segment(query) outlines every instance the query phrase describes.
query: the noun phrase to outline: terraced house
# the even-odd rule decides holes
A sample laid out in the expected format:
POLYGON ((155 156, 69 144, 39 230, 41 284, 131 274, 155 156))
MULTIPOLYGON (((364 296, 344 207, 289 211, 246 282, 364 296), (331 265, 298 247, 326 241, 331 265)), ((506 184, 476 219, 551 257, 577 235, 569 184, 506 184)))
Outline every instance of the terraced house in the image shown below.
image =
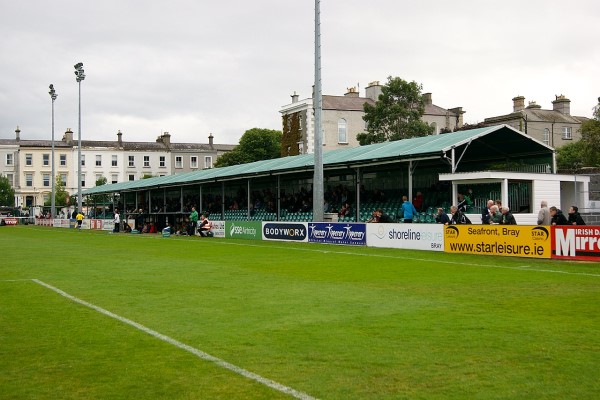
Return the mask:
MULTIPOLYGON (((86 189, 95 187, 98 180, 106 178, 107 183, 115 183, 210 168, 220 155, 233 149, 235 145, 213 143, 213 135, 210 134, 208 143, 170 143, 171 135, 167 132, 163 133, 153 142, 128 142, 123 140, 123 134, 120 130, 115 141, 81 140, 81 188, 86 189)), ((14 139, 0 139, 0 174, 8 177, 10 183, 15 191, 15 206, 29 207, 42 205, 50 198, 52 189, 52 140, 33 140, 21 139, 21 130, 17 127, 14 139)), ((78 141, 74 139, 72 129, 67 129, 62 138, 54 142, 55 176, 60 176, 67 192, 76 195, 78 187, 78 141)))

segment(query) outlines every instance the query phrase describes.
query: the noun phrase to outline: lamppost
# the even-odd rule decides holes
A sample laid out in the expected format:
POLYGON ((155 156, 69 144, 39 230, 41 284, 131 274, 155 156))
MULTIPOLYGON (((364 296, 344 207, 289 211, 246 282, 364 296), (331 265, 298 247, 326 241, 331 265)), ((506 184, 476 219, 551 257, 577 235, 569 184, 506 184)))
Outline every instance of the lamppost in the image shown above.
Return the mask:
POLYGON ((81 185, 82 181, 81 179, 82 175, 81 170, 81 81, 85 79, 85 75, 83 67, 83 63, 79 62, 74 66, 75 70, 76 80, 79 85, 79 101, 78 124, 78 157, 77 161, 78 181, 78 211, 82 213, 82 189, 81 185))
POLYGON ((52 189, 51 198, 51 218, 54 219, 56 215, 55 212, 55 153, 54 130, 54 103, 57 97, 53 84, 49 84, 49 89, 50 89, 49 93, 52 100, 52 140, 51 161, 52 165, 51 166, 51 174, 52 184, 51 191, 52 189))

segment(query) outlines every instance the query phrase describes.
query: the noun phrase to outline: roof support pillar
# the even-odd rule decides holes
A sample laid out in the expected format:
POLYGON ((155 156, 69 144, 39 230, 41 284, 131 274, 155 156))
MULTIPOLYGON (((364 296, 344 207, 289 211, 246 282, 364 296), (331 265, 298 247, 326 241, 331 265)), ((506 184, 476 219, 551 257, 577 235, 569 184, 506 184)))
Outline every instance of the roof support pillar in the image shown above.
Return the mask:
POLYGON ((221 186, 221 220, 224 220, 225 210, 225 183, 226 182, 222 181, 221 186))
POLYGON ((360 167, 355 168, 356 184, 356 201, 355 220, 356 222, 360 222, 360 208, 361 198, 360 194, 361 190, 360 190, 362 179, 362 171, 360 167))
POLYGON ((506 178, 502 180, 501 185, 501 200, 504 208, 505 207, 510 207, 509 202, 509 200, 508 179, 506 178))
MULTIPOLYGON (((199 187, 199 210, 204 211, 206 211, 207 210, 204 210, 203 205, 202 187, 202 184, 200 184, 199 187)), ((183 206, 183 201, 182 203, 182 208, 183 206)))
POLYGON ((250 210, 251 204, 251 198, 250 189, 251 191, 250 179, 247 179, 247 220, 250 220, 251 214, 251 208, 250 210))
POLYGON ((276 211, 277 215, 276 216, 276 220, 279 221, 281 220, 281 195, 280 190, 281 188, 280 175, 277 175, 276 184, 276 211))

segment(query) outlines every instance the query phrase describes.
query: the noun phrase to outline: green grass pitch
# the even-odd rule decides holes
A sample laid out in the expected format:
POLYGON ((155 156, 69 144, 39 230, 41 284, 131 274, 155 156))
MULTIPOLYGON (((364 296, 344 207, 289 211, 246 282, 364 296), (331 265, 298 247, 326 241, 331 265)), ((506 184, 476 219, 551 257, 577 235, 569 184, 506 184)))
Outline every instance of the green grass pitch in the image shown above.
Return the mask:
POLYGON ((0 399, 287 399, 297 397, 325 399, 596 399, 600 397, 600 264, 501 257, 487 257, 401 250, 293 243, 115 234, 104 232, 20 226, 0 228, 0 399), (235 367, 234 371, 175 345, 180 343, 235 367), (295 391, 291 394, 265 384, 261 379, 295 391), (235 368, 255 375, 243 376, 235 368), (102 309, 123 320, 101 313, 102 309), (64 296, 41 282, 63 292, 64 296))

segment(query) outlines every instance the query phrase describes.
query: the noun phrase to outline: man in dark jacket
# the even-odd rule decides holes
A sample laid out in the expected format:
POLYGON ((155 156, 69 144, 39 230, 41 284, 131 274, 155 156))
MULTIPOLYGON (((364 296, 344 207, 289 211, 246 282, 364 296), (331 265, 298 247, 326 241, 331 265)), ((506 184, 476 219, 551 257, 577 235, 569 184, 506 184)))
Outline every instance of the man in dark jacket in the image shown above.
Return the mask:
POLYGON ((508 207, 503 206, 501 210, 502 215, 502 219, 500 223, 500 224, 509 225, 517 225, 515 218, 513 215, 510 211, 508 207))
POLYGON ((569 223, 567 219, 564 215, 561 210, 557 209, 557 207, 553 206, 550 209, 551 221, 551 225, 569 225, 569 223))
POLYGON ((571 207, 568 214, 569 214, 568 219, 569 224, 574 225, 586 225, 579 212, 578 211, 578 207, 576 206, 571 206, 571 207))

